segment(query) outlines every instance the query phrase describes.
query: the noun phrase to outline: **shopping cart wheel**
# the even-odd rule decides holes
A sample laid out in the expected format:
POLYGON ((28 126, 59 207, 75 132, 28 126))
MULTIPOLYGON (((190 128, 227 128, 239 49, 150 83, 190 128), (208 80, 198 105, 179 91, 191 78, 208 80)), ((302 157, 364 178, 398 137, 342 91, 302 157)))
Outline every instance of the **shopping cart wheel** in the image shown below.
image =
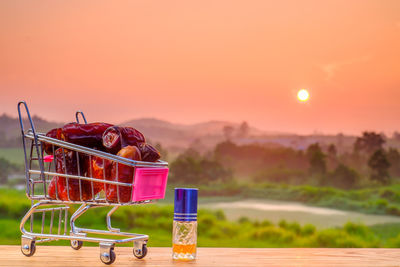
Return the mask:
POLYGON ((147 245, 145 244, 143 244, 141 248, 141 249, 134 248, 133 250, 133 254, 136 258, 140 259, 144 258, 147 254, 147 245))
POLYGON ((108 252, 104 252, 104 251, 100 253, 100 258, 103 263, 109 265, 113 263, 115 261, 116 257, 113 246, 112 248, 109 248, 108 252))
POLYGON ((30 244, 28 244, 26 243, 21 245, 21 251, 24 255, 28 257, 32 256, 36 252, 36 248, 35 241, 31 241, 30 244))
POLYGON ((70 244, 73 249, 78 250, 82 247, 83 243, 82 241, 76 240, 71 240, 71 243, 70 244))

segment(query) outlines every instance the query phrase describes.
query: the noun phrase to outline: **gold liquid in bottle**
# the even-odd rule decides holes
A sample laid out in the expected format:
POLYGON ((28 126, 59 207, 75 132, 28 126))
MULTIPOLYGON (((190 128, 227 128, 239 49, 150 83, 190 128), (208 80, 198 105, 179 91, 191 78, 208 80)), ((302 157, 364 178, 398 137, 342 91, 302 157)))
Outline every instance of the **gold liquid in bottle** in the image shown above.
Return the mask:
POLYGON ((187 245, 183 245, 173 244, 173 252, 177 254, 182 254, 180 253, 187 254, 196 254, 196 244, 187 245))

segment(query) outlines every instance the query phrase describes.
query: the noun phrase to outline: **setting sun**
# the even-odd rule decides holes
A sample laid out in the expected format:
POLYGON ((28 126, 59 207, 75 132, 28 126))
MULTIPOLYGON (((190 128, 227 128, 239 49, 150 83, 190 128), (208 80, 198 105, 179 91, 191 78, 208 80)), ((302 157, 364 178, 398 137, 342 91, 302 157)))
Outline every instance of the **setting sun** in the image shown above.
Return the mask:
POLYGON ((297 96, 298 99, 303 102, 307 101, 309 98, 309 94, 307 90, 306 89, 302 89, 298 91, 297 96))

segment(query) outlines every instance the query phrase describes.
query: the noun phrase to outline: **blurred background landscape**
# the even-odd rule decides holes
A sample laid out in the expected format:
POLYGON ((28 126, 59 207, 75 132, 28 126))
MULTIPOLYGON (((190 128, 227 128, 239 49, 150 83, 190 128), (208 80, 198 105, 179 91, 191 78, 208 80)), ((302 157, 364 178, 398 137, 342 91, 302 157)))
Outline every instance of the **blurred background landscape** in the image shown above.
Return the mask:
MULTIPOLYGON (((246 122, 240 123, 213 121, 192 125, 176 124, 155 119, 137 119, 122 124, 135 127, 143 132, 149 141, 161 151, 162 158, 170 163, 169 185, 166 198, 155 205, 125 208, 117 213, 116 220, 120 228, 138 229, 163 236, 151 241, 156 245, 168 246, 170 242, 173 196, 173 187, 198 187, 200 191, 199 238, 201 246, 286 247, 298 246, 337 247, 397 247, 400 243, 400 160, 400 134, 396 132, 390 137, 374 132, 364 132, 359 136, 343 135, 306 135, 267 133, 252 127, 246 122), (231 237, 238 238, 232 242, 231 237)), ((18 119, 4 114, 0 118, 0 173, 1 188, 0 207, 3 235, 0 239, 1 243, 19 243, 18 221, 30 203, 25 197, 24 158, 21 146, 18 119)), ((104 227, 106 209, 101 215, 89 216, 83 222, 90 226, 104 227)), ((36 127, 44 132, 64 123, 50 122, 35 116, 36 127)))
MULTIPOLYGON (((156 204, 121 208, 115 215, 115 226, 127 231, 142 232, 150 235, 149 246, 171 246, 173 188, 178 187, 195 187, 200 189, 199 246, 248 247, 400 247, 400 104, 400 2, 395 0, 305 1, 188 1, 37 1, 0 1, 0 130, 0 244, 20 244, 19 221, 31 205, 25 194, 24 159, 16 107, 19 100, 27 100, 36 128, 44 132, 73 120, 75 111, 82 110, 90 123, 98 121, 134 127, 143 132, 149 142, 159 149, 163 159, 169 162, 170 172, 166 198, 156 204), (308 90, 307 98, 297 97, 301 89, 308 90)), ((107 208, 82 216, 82 226, 104 228, 107 208)))

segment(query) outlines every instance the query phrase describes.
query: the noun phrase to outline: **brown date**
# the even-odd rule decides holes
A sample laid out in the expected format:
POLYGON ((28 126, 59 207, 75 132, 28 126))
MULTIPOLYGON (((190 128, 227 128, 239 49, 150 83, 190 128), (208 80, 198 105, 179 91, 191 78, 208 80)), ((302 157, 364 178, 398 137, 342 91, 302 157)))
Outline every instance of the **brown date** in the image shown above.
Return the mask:
MULTIPOLYGON (((116 181, 126 183, 133 183, 133 177, 135 168, 130 166, 125 165, 120 163, 113 162, 111 172, 111 176, 107 179, 111 181, 116 181)), ((108 201, 113 202, 118 202, 118 190, 119 192, 119 200, 122 204, 122 202, 130 202, 132 195, 132 187, 121 186, 117 189, 117 185, 106 184, 106 197, 108 201)), ((141 160, 141 156, 140 152, 138 148, 134 146, 126 146, 119 151, 117 155, 126 158, 139 161, 141 160)))
POLYGON ((91 148, 95 148, 101 150, 102 150, 102 139, 103 133, 110 127, 114 125, 106 123, 102 123, 96 122, 98 123, 81 124, 75 123, 71 123, 67 124, 62 127, 61 138, 62 140, 79 145, 91 148))
POLYGON ((123 148, 127 146, 136 146, 141 143, 145 142, 145 138, 143 134, 139 131, 131 127, 126 127, 114 126, 109 128, 104 132, 103 137, 102 143, 103 145, 109 153, 115 154, 123 148))
MULTIPOLYGON (((55 128, 46 133, 46 136, 49 137, 54 138, 60 140, 61 140, 61 135, 62 129, 60 128, 55 128)), ((49 155, 53 155, 53 145, 49 143, 45 143, 44 141, 44 148, 45 152, 49 155)), ((56 145, 54 148, 54 151, 59 148, 56 145)))
POLYGON ((138 148, 141 153, 142 159, 144 161, 150 162, 154 162, 158 160, 161 156, 158 150, 151 145, 146 143, 140 143, 139 145, 138 143, 138 148))
MULTIPOLYGON (((72 178, 68 178, 60 176, 54 176, 49 184, 48 193, 51 199, 59 199, 65 201, 73 201, 88 200, 93 198, 91 181, 89 181, 72 178), (80 196, 80 190, 82 193, 82 200, 80 196)), ((56 172, 62 174, 88 176, 87 172, 89 163, 89 157, 84 155, 79 155, 74 151, 64 149, 64 156, 63 153, 63 149, 60 148, 55 151, 55 156, 56 172)), ((101 191, 102 187, 98 186, 94 182, 93 193, 96 194, 101 191)))
MULTIPOLYGON (((100 157, 93 156, 91 160, 91 175, 92 177, 100 180, 105 180, 103 179, 109 180, 111 176, 111 174, 112 162, 108 160, 100 158, 100 157)), ((100 192, 103 188, 106 192, 105 183, 101 182, 94 182, 95 189, 99 192, 100 192)))

